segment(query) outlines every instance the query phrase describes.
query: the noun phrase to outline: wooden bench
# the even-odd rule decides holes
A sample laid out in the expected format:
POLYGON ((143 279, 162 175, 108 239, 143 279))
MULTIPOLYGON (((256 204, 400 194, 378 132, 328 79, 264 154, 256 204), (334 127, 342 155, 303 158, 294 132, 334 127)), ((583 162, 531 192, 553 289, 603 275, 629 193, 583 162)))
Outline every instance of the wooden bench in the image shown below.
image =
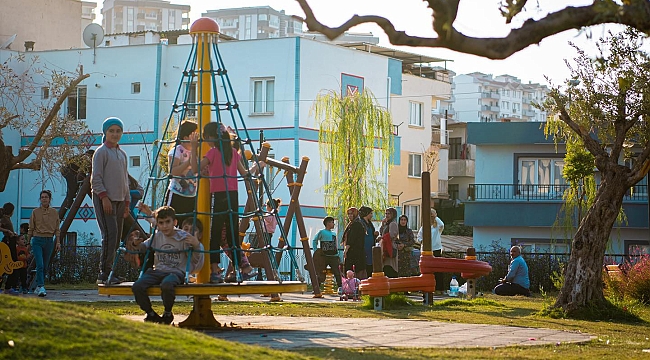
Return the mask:
POLYGON ((612 279, 621 280, 623 279, 623 273, 621 269, 620 264, 616 265, 605 265, 605 271, 607 275, 608 276, 612 279))

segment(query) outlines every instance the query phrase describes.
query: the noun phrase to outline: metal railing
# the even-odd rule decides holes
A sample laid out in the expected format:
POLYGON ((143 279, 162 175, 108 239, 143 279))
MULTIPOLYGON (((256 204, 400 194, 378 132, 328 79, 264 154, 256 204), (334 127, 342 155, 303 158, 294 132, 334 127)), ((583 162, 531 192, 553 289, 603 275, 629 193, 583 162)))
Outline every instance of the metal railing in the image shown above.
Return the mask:
MULTIPOLYGON (((555 200, 562 201, 563 194, 570 187, 565 184, 550 185, 544 184, 532 184, 527 185, 519 184, 470 184, 468 188, 468 196, 470 201, 491 200, 543 201, 555 200)), ((624 197, 624 201, 646 201, 648 198, 648 185, 636 185, 628 190, 624 197)))

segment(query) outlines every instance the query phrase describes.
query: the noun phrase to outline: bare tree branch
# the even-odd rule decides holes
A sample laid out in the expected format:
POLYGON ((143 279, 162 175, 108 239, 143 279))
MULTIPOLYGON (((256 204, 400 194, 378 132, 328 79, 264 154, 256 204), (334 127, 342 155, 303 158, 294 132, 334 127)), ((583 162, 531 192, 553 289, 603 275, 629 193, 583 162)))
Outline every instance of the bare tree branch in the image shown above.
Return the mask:
POLYGON ((57 115, 63 103, 74 89, 75 90, 78 84, 91 75, 87 74, 84 74, 80 72, 76 78, 70 82, 70 83, 50 110, 43 122, 36 133, 33 140, 26 151, 22 151, 13 159, 16 164, 21 163, 32 153, 33 153, 38 144, 53 120, 57 115))
POLYGON ((22 169, 26 169, 38 171, 41 168, 40 163, 36 163, 36 160, 33 161, 29 163, 17 163, 13 165, 12 170, 22 169))
POLYGON ((305 13, 305 22, 309 30, 319 32, 331 39, 335 39, 354 26, 366 23, 374 23, 382 28, 393 45, 421 47, 443 48, 493 59, 503 59, 533 44, 537 44, 547 37, 572 29, 577 29, 600 24, 613 23, 627 25, 646 33, 650 32, 650 2, 646 0, 627 0, 621 6, 612 1, 603 1, 595 0, 592 5, 577 7, 567 7, 538 20, 528 19, 519 29, 512 29, 505 38, 477 38, 464 35, 456 30, 453 25, 460 0, 426 0, 433 12, 433 29, 437 32, 438 38, 430 38, 407 35, 405 31, 398 31, 388 19, 378 16, 363 16, 355 15, 339 27, 328 27, 317 20, 307 0, 296 0, 305 13))

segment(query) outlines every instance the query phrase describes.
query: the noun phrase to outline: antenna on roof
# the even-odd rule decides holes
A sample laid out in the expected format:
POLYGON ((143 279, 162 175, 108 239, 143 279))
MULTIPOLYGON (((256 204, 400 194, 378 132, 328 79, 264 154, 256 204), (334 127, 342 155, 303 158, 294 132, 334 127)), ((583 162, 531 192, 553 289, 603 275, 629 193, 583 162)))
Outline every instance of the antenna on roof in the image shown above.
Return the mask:
POLYGON ((89 47, 93 48, 93 64, 95 64, 96 54, 96 47, 103 42, 104 34, 104 29, 98 23, 92 23, 85 27, 82 36, 83 40, 85 44, 89 47))
POLYGON ((5 42, 0 45, 0 49, 10 49, 11 44, 14 42, 17 36, 17 34, 14 34, 5 42))

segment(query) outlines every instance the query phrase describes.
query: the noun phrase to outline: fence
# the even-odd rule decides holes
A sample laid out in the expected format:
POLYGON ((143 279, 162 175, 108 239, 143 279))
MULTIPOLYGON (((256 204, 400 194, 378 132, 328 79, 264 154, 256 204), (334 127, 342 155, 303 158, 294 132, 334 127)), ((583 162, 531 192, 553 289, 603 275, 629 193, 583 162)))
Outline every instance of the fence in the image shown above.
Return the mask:
MULTIPOLYGON (((81 246, 77 247, 64 247, 52 262, 48 277, 49 283, 94 283, 97 277, 99 260, 101 250, 100 246, 81 246)), ((554 289, 551 277, 552 273, 559 273, 563 265, 569 261, 570 253, 535 253, 533 254, 522 254, 529 268, 531 291, 536 292, 542 289, 549 291, 554 289)), ((488 262, 492 267, 492 272, 488 275, 477 279, 477 290, 489 292, 507 272, 510 261, 509 253, 505 250, 496 252, 477 252, 477 260, 488 262)), ((279 268, 279 274, 283 280, 296 280, 297 275, 291 264, 289 254, 284 251, 279 268)), ((309 274, 304 267, 306 263, 303 248, 291 248, 297 264, 297 269, 308 284, 311 284, 309 274)), ((116 273, 126 278, 127 281, 135 281, 139 274, 138 270, 131 268, 123 259, 119 259, 117 264, 116 273)), ((616 264, 634 260, 635 255, 611 254, 605 256, 605 264, 616 264)), ((446 287, 453 275, 462 281, 461 273, 445 273, 443 283, 446 287)), ((465 252, 445 252, 442 256, 450 258, 464 258, 465 252)), ((227 257, 222 255, 222 265, 229 263, 227 257)))
MULTIPOLYGON (((469 184, 468 191, 468 196, 472 201, 481 200, 513 200, 526 201, 555 200, 562 201, 562 196, 569 186, 565 184, 473 184, 469 184)), ((648 185, 642 185, 632 186, 626 193, 624 197, 624 201, 643 201, 648 199, 648 185)))

